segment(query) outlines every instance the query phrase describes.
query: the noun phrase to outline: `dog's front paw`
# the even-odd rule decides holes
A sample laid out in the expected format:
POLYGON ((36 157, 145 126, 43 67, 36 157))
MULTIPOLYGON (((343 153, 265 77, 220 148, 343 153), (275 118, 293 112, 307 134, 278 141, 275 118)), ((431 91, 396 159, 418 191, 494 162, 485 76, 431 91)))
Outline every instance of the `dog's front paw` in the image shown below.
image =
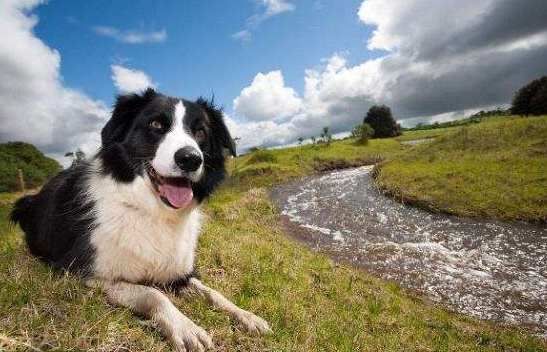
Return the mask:
POLYGON ((273 332, 269 325, 265 320, 258 316, 250 312, 242 310, 237 316, 237 320, 250 332, 260 334, 268 334, 273 332))
POLYGON ((175 322, 172 322, 169 327, 166 335, 176 350, 180 352, 187 352, 204 351, 209 348, 213 347, 213 342, 209 334, 203 329, 181 314, 175 322))

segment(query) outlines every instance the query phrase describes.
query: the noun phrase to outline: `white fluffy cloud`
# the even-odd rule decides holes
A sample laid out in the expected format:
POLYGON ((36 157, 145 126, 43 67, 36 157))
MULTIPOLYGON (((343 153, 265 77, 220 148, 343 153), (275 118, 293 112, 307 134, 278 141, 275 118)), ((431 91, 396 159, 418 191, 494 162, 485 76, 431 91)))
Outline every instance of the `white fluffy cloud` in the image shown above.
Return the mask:
POLYGON ((0 4, 0 32, 2 36, 0 43, 0 103, 0 141, 11 141, 20 140, 33 143, 46 152, 61 160, 65 152, 81 148, 86 152, 92 152, 100 143, 99 130, 109 116, 109 111, 102 102, 93 100, 77 90, 68 88, 63 85, 59 70, 61 61, 59 52, 50 48, 34 35, 33 29, 39 20, 29 12, 44 0, 2 0, 0 4))
POLYGON ((145 72, 138 70, 127 68, 119 64, 111 65, 112 74, 111 77, 114 84, 120 92, 124 93, 137 92, 144 90, 149 87, 155 88, 156 84, 152 80, 145 72))
POLYGON ((167 37, 167 33, 165 30, 144 32, 135 30, 122 31, 118 29, 113 27, 103 26, 96 26, 91 29, 97 34, 115 39, 117 41, 125 43, 133 44, 154 43, 161 42, 165 41, 167 37))
POLYGON ((252 31, 259 27, 262 22, 272 17, 287 12, 295 11, 295 5, 286 0, 253 0, 256 2, 261 4, 261 12, 257 13, 248 18, 245 23, 244 29, 237 32, 232 35, 232 38, 244 42, 249 42, 252 38, 252 31))
MULTIPOLYGON (((547 72, 547 23, 544 18, 547 8, 547 2, 540 0, 449 0, 445 1, 423 0, 364 0, 357 12, 357 16, 364 24, 376 27, 367 45, 370 50, 379 49, 388 52, 382 57, 353 66, 347 64, 344 53, 336 53, 319 67, 305 71, 305 89, 302 100, 302 108, 291 117, 280 122, 273 119, 251 122, 234 123, 233 129, 240 132, 243 147, 287 144, 299 138, 316 134, 324 126, 329 126, 334 133, 350 130, 353 126, 361 121, 367 109, 374 104, 386 104, 392 107, 395 115, 403 124, 427 120, 443 120, 462 117, 474 110, 507 104, 518 87, 547 72)), ((268 102, 262 99, 249 100, 245 104, 253 107, 253 111, 266 111, 268 102)), ((242 114, 241 109, 235 109, 235 114, 242 114)))
POLYGON ((244 29, 237 32, 232 35, 232 38, 236 40, 240 40, 243 42, 249 42, 252 38, 252 34, 249 29, 244 29))
POLYGON ((266 74, 258 73, 254 79, 251 85, 243 89, 238 97, 234 99, 234 109, 236 113, 244 117, 248 120, 255 121, 275 120, 285 118, 293 115, 301 109, 302 103, 293 89, 285 86, 284 79, 280 71, 273 71, 266 74))
POLYGON ((295 5, 285 0, 262 0, 263 5, 266 7, 266 12, 265 10, 264 16, 270 17, 281 13, 289 11, 293 11, 295 9, 295 5))

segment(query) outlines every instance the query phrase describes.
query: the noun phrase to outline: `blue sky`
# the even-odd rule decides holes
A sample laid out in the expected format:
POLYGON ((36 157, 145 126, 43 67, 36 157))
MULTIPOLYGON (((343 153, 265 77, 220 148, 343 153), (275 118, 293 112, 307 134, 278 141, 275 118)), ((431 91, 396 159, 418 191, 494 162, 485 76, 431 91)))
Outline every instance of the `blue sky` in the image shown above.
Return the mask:
POLYGON ((390 105, 396 119, 403 125, 463 118, 479 110, 507 106, 519 87, 547 73, 547 1, 542 0, 155 0, 1 0, 0 8, 0 142, 19 140, 32 143, 46 153, 62 161, 66 151, 81 149, 92 155, 100 144, 100 130, 109 118, 115 94, 141 90, 150 84, 166 94, 190 99, 215 95, 216 101, 225 108, 227 124, 233 136, 242 137, 237 146, 240 151, 253 147, 271 147, 293 143, 301 137, 317 136, 323 127, 329 127, 333 133, 345 133, 360 123, 372 104, 390 105))
POLYGON ((250 0, 218 1, 211 0, 193 1, 153 1, 135 0, 130 2, 99 0, 88 2, 69 0, 56 0, 39 6, 36 12, 40 20, 35 33, 49 46, 61 53, 61 73, 66 85, 82 90, 87 95, 111 104, 116 91, 111 79, 111 63, 120 63, 131 68, 145 71, 158 85, 158 89, 168 94, 193 98, 202 95, 209 96, 214 92, 217 102, 229 110, 233 100, 253 79, 257 72, 283 71, 286 85, 293 87, 301 94, 304 86, 304 70, 319 65, 322 58, 330 57, 333 53, 347 51, 349 63, 361 62, 376 54, 366 49, 366 40, 370 35, 371 28, 360 22, 357 16, 360 0, 329 1, 297 1, 294 11, 265 20, 253 33, 253 39, 247 42, 232 39, 232 35, 242 29, 247 18, 261 11, 260 4, 250 0), (122 30, 165 31, 166 39, 160 42, 135 44, 123 43, 95 33, 92 28, 97 26, 106 26, 122 30))

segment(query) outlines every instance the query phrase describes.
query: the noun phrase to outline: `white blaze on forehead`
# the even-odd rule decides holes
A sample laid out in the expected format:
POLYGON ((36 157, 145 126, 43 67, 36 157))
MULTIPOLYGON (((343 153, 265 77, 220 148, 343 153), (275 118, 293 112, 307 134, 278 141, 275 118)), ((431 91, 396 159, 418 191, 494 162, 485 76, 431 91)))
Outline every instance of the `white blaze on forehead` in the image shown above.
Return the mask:
POLYGON ((175 105, 174 118, 175 116, 175 122, 174 126, 178 125, 182 125, 184 116, 186 113, 186 109, 183 104, 182 101, 178 100, 180 101, 175 105))
MULTIPOLYGON (((175 163, 174 156, 179 149, 186 147, 193 147, 203 156, 198 144, 193 137, 186 132, 184 124, 184 117, 186 113, 186 108, 180 99, 174 106, 173 121, 170 130, 168 131, 159 145, 154 158, 151 163, 153 168, 162 176, 175 177, 183 176, 182 172, 175 163)), ((199 178, 203 171, 203 164, 198 170, 187 175, 184 175, 195 181, 199 178)))

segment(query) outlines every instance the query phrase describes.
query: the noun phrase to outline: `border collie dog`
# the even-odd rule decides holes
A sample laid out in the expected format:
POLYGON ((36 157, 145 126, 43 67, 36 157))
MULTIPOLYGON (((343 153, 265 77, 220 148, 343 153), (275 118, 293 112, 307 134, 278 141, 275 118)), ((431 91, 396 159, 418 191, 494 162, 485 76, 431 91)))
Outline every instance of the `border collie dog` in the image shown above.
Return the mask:
POLYGON ((167 339, 180 351, 200 351, 213 345, 209 334, 180 312, 159 288, 173 289, 177 293, 198 292, 218 309, 229 314, 250 331, 260 333, 271 332, 268 324, 261 318, 236 306, 216 291, 203 284, 194 274, 194 260, 197 240, 202 220, 199 205, 218 186, 225 176, 225 149, 235 156, 235 147, 223 120, 222 112, 211 102, 201 99, 195 102, 169 97, 149 89, 140 94, 118 96, 111 118, 101 132, 102 146, 97 155, 89 162, 74 166, 56 175, 35 195, 25 197, 17 201, 11 215, 12 221, 19 223, 24 232, 30 252, 47 262, 56 270, 67 271, 80 275, 88 286, 101 288, 113 304, 128 307, 136 313, 154 321, 167 339))

